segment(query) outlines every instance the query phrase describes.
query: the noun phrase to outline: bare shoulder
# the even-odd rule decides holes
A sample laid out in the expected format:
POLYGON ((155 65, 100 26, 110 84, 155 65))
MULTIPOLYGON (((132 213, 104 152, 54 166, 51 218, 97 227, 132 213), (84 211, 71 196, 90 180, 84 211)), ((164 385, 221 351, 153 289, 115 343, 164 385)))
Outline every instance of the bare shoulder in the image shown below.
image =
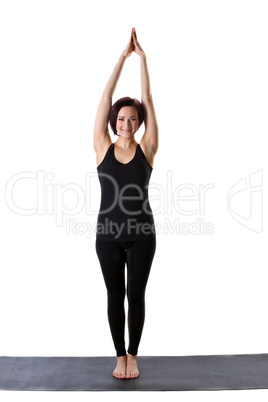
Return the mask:
POLYGON ((151 167, 153 167, 154 161, 154 160, 156 153, 153 148, 148 141, 145 140, 144 137, 143 137, 140 142, 140 146, 145 156, 147 161, 151 167))
POLYGON ((104 158, 108 150, 112 143, 110 136, 106 136, 104 140, 102 141, 98 141, 98 142, 95 148, 96 155, 96 159, 97 167, 100 165, 104 158))

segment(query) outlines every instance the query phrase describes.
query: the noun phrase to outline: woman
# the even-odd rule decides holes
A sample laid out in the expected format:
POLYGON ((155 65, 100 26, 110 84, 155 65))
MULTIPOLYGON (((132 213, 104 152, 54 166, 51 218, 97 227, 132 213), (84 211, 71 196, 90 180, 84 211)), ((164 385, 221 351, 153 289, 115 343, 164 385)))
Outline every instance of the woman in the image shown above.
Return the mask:
POLYGON ((121 55, 105 88, 97 111, 94 129, 94 147, 97 157, 97 167, 101 188, 101 203, 98 218, 96 241, 96 252, 99 260, 107 290, 108 312, 108 319, 114 344, 117 354, 117 364, 112 375, 117 378, 135 378, 139 376, 139 371, 137 365, 137 355, 145 318, 145 289, 156 248, 156 239, 153 214, 148 199, 148 185, 153 167, 154 158, 158 148, 158 129, 151 92, 147 65, 146 56, 137 39, 135 28, 133 28, 126 48, 121 55), (142 104, 138 100, 127 97, 119 99, 112 107, 112 97, 125 61, 134 50, 140 56, 141 66, 142 104), (125 264, 127 264, 127 286, 129 345, 126 353, 124 336, 125 326, 125 313, 124 309, 125 289, 125 264), (144 120, 145 130, 139 145, 135 140, 135 134, 144 120), (113 143, 109 135, 108 126, 109 121, 114 134, 118 136, 117 141, 113 143))

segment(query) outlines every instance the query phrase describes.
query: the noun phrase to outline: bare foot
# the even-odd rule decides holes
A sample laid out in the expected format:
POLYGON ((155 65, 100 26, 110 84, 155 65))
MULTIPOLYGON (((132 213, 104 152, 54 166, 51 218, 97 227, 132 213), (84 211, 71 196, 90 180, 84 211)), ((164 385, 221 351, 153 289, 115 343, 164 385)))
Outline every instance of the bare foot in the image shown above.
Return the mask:
POLYGON ((127 365, 126 378, 130 379, 135 378, 137 378, 139 375, 139 371, 137 365, 137 355, 134 356, 134 355, 127 354, 127 365))
POLYGON ((113 372, 113 376, 117 378, 122 379, 126 378, 126 374, 127 360, 127 356, 125 355, 123 356, 121 356, 117 357, 117 365, 114 371, 113 372))

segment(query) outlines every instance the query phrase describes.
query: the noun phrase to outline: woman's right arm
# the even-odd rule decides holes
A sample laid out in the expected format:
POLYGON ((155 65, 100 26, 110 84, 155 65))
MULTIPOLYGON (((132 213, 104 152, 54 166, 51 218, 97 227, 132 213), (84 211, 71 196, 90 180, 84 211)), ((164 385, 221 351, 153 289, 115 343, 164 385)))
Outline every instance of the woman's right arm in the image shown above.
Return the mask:
POLYGON ((98 108, 96 115, 94 127, 94 133, 93 146, 95 151, 97 152, 102 149, 104 145, 107 140, 111 143, 111 140, 108 129, 108 125, 110 112, 112 104, 112 97, 122 70, 125 61, 127 57, 131 54, 134 49, 132 35, 124 51, 121 55, 107 83, 102 95, 98 108))

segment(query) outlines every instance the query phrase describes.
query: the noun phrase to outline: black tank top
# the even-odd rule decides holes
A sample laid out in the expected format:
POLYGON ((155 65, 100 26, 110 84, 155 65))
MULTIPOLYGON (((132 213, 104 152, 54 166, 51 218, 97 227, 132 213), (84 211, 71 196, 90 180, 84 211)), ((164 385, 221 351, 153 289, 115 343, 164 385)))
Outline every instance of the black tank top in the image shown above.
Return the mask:
POLYGON ((114 143, 112 143, 109 148, 102 162, 98 165, 97 170, 101 188, 101 200, 97 223, 96 238, 107 240, 128 241, 146 239, 154 237, 155 233, 154 217, 149 203, 148 194, 148 187, 151 174, 153 169, 148 162, 139 144, 137 144, 135 156, 130 162, 123 164, 116 159, 114 153, 114 143))

